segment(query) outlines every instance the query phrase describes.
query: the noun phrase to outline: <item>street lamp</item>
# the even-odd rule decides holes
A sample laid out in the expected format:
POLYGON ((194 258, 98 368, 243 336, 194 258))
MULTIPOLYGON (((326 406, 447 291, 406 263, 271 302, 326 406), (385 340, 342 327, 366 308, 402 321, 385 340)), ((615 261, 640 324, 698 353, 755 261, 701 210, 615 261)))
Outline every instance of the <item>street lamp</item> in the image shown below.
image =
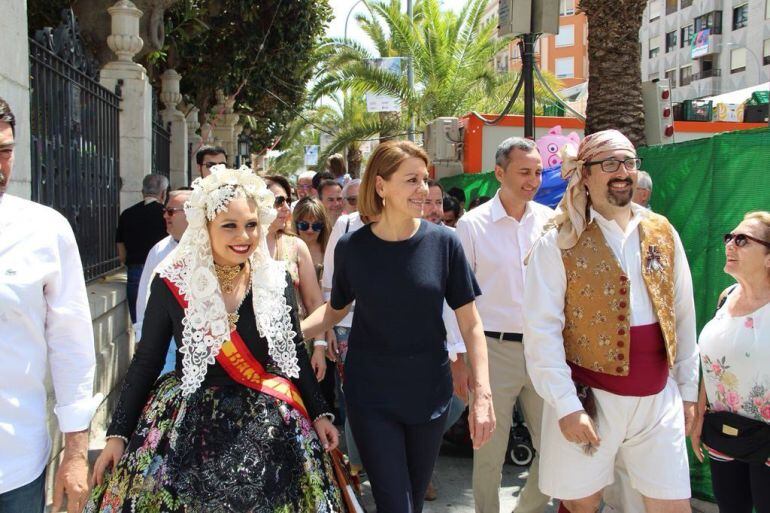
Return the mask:
POLYGON ((346 18, 344 26, 344 33, 343 37, 346 41, 347 37, 347 30, 349 19, 355 8, 359 3, 364 3, 369 11, 373 14, 372 10, 368 3, 364 0, 357 0, 351 7, 348 12, 346 18))
POLYGON ((249 161, 251 146, 251 141, 247 134, 241 133, 238 137, 238 149, 237 162, 237 166, 245 165, 249 165, 249 161))

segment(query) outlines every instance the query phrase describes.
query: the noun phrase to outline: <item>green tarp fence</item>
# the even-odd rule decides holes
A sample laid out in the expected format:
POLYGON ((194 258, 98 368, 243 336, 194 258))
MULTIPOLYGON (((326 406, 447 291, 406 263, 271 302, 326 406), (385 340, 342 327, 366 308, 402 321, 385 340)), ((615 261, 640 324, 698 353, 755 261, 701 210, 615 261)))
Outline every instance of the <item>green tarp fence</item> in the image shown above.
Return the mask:
MULTIPOLYGON (((679 232, 688 258, 693 281, 698 333, 713 315, 720 292, 734 280, 722 271, 725 261, 722 235, 732 230, 741 220, 745 213, 754 210, 770 210, 770 129, 761 129, 721 133, 709 138, 671 144, 640 148, 638 153, 643 160, 643 169, 650 173, 654 184, 651 205, 653 210, 666 216, 679 232)), ((462 175, 441 180, 446 187, 458 186, 464 190, 469 199, 481 195, 493 195, 498 186, 492 172, 478 175, 462 175)), ((713 501, 708 464, 699 464, 690 452, 692 486, 694 496, 713 501)))

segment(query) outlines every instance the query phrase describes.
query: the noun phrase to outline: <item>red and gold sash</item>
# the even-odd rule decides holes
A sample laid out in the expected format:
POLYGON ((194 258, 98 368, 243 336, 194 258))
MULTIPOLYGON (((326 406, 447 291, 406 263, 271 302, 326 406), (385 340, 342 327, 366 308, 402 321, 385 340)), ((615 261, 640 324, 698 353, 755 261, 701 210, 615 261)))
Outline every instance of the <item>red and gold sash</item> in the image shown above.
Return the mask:
MULTIPOLYGON (((216 357, 217 361, 232 379, 243 385, 276 398, 290 405, 309 419, 309 416, 296 386, 293 382, 285 378, 268 373, 250 352, 242 338, 237 331, 233 329, 229 340, 224 343, 216 357)), ((165 277, 164 281, 182 307, 187 308, 187 300, 180 294, 176 285, 165 277)))

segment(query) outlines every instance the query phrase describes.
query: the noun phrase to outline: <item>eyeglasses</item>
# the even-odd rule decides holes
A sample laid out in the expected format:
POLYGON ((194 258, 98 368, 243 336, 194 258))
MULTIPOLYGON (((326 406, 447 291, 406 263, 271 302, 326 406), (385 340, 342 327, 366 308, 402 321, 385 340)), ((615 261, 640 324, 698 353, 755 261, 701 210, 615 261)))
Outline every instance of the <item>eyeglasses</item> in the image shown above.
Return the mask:
POLYGON ((173 217, 176 212, 179 212, 184 210, 184 208, 182 207, 166 207, 168 208, 164 208, 163 212, 164 214, 170 216, 168 217, 173 217))
POLYGON ((276 196, 274 202, 274 208, 278 208, 286 204, 287 206, 291 206, 291 201, 286 198, 287 197, 280 196, 276 196))
POLYGON ((312 189, 312 185, 297 185, 296 188, 300 190, 310 190, 312 189))
POLYGON ((312 228, 312 232, 319 232, 323 229, 324 225, 322 222, 316 222, 312 224, 306 221, 296 221, 296 226, 299 231, 307 231, 312 228))
POLYGON ((744 247, 749 241, 753 241, 760 244, 770 248, 770 242, 765 241, 745 234, 728 233, 723 236, 724 245, 726 245, 732 241, 737 247, 744 247))
POLYGON ((348 203, 353 206, 356 206, 357 204, 357 196, 350 196, 345 198, 348 203))
POLYGON ((601 170, 606 173, 613 173, 618 171, 622 162, 627 171, 632 171, 637 170, 641 167, 642 159, 638 158, 628 158, 623 160, 619 160, 614 158, 610 158, 602 160, 585 162, 583 166, 590 166, 596 164, 601 164, 601 170))
POLYGON ((215 166, 222 165, 226 165, 225 163, 219 162, 205 162, 205 163, 201 165, 205 166, 208 169, 210 169, 215 166))

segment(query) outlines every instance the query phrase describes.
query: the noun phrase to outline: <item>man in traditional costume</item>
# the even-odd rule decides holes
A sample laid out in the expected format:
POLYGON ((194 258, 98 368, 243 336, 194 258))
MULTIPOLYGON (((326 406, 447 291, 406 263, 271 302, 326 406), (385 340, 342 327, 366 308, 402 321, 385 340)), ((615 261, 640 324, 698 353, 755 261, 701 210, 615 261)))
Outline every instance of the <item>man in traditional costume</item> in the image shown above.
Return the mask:
POLYGON ((581 143, 576 156, 563 149, 563 176, 570 181, 553 224, 532 249, 526 276, 524 342, 527 367, 537 392, 545 399, 541 441, 540 487, 544 494, 559 498, 572 513, 596 512, 604 488, 613 482, 616 459, 625 463, 632 487, 643 495, 646 512, 689 512, 690 484, 685 438, 694 418, 698 381, 698 358, 691 276, 679 235, 665 218, 631 202, 640 162, 630 141, 618 131, 608 130, 589 135, 581 143))

